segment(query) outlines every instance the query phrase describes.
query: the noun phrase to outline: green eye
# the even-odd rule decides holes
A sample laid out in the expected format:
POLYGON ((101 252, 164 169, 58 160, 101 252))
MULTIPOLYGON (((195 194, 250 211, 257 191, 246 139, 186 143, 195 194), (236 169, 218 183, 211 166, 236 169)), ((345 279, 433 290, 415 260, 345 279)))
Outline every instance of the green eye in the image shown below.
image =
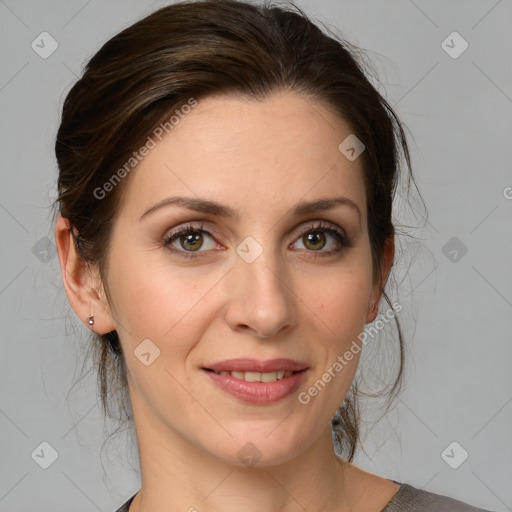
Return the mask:
MULTIPOLYGON (((345 248, 354 247, 343 231, 330 227, 324 223, 320 222, 315 224, 306 226, 302 229, 298 240, 293 245, 301 241, 307 253, 318 253, 310 255, 312 257, 325 257, 332 256, 339 253, 345 248), (328 250, 323 250, 330 240, 333 247, 328 250)), ((194 258, 201 257, 201 254, 217 247, 213 234, 203 228, 203 224, 196 226, 192 224, 188 224, 170 233, 165 237, 164 244, 170 251, 184 258, 194 258), (205 248, 205 236, 211 239, 211 246, 205 248)))

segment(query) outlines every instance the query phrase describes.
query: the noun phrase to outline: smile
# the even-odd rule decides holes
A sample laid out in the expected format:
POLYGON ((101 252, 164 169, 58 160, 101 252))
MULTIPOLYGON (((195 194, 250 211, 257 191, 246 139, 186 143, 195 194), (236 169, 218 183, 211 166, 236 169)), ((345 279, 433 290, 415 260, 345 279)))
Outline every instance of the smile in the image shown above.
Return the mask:
POLYGON ((259 405, 275 403, 293 395, 303 383, 310 367, 305 363, 285 358, 278 358, 266 361, 244 358, 238 358, 208 364, 201 369, 216 389, 242 402, 259 405))
POLYGON ((213 370, 209 370, 219 375, 230 376, 236 379, 242 380, 248 382, 258 382, 267 383, 276 381, 291 376, 294 372, 290 370, 281 370, 270 372, 256 372, 248 371, 244 372, 236 371, 224 371, 216 372, 213 370))

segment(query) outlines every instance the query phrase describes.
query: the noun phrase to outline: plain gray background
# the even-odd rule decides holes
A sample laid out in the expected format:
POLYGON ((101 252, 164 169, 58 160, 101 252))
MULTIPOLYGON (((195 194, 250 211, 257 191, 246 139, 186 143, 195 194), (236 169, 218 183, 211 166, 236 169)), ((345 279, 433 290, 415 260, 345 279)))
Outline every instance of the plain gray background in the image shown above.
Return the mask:
MULTIPOLYGON (((495 511, 512 510, 512 371, 512 169, 512 68, 511 1, 382 1, 305 0, 297 2, 310 16, 338 28, 348 40, 364 48, 377 69, 387 99, 409 129, 414 172, 429 214, 425 227, 410 232, 424 241, 421 252, 405 251, 397 270, 401 288, 390 297, 401 302, 407 353, 405 386, 393 410, 374 426, 375 407, 369 403, 363 451, 355 462, 368 471, 495 511), (456 469, 449 467, 462 459, 464 449, 469 457, 456 469), (468 48, 454 59, 466 40, 468 48)), ((56 167, 53 146, 63 99, 87 60, 115 33, 167 2, 145 1, 56 0, 48 1, 0 0, 0 130, 2 173, 0 212, 2 239, 0 285, 2 344, 0 403, 0 512, 112 511, 140 488, 136 451, 129 435, 119 436, 101 450, 103 439, 116 425, 103 421, 97 401, 94 373, 89 372, 68 397, 68 393, 80 374, 86 331, 67 305, 54 248, 49 205, 55 197, 56 167), (46 31, 58 42, 57 50, 44 59, 31 46, 46 31), (49 443, 59 455, 47 469, 41 468, 34 453, 52 453, 42 442, 49 443)), ((371 347, 373 369, 385 362, 383 346, 371 347)), ((396 348, 392 330, 385 344, 396 348)))

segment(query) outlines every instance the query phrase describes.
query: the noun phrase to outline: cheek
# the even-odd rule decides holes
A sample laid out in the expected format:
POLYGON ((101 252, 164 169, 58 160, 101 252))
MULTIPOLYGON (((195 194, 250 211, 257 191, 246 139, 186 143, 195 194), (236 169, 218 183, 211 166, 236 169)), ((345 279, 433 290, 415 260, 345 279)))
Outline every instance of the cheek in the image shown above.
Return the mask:
POLYGON ((149 409, 158 415, 164 422, 168 422, 177 409, 192 416, 200 413, 197 407, 183 406, 191 396, 182 388, 190 389, 190 363, 188 357, 203 337, 204 326, 211 323, 212 299, 207 293, 219 278, 211 275, 198 277, 189 272, 178 272, 170 266, 149 265, 147 261, 126 258, 110 275, 112 301, 115 305, 115 320, 126 357, 129 384, 133 392, 132 400, 149 415, 149 409))
POLYGON ((172 342, 172 359, 177 360, 192 348, 194 340, 199 340, 201 336, 200 330, 212 308, 210 291, 224 274, 224 270, 188 269, 182 268, 157 258, 153 258, 145 254, 135 254, 116 259, 120 263, 109 273, 109 287, 111 291, 115 321, 121 338, 126 348, 132 351, 145 339, 151 339, 163 353, 172 342))
MULTIPOLYGON (((335 271, 316 276, 312 281, 316 285, 307 287, 305 282, 301 287, 300 296, 309 307, 305 309, 322 321, 324 328, 338 344, 349 337, 357 336, 364 327, 371 291, 371 268, 367 268, 363 263, 357 265, 341 267, 335 271)), ((360 262, 364 261, 363 255, 360 262)))
POLYGON ((317 286, 309 288, 309 294, 303 286, 302 296, 308 297, 304 301, 307 307, 303 311, 309 318, 306 323, 316 323, 315 353, 318 365, 310 379, 302 403, 311 402, 310 406, 320 418, 329 418, 340 405, 353 380, 359 362, 362 346, 360 335, 365 325, 371 289, 371 264, 365 253, 360 253, 353 258, 353 264, 348 264, 334 272, 318 276, 314 281, 317 286))

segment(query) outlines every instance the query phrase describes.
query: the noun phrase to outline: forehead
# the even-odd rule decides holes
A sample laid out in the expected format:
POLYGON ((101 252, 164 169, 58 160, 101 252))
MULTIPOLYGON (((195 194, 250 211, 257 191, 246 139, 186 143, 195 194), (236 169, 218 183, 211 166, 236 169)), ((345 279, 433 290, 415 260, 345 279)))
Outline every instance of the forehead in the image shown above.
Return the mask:
POLYGON ((366 204, 363 175, 362 158, 350 161, 339 151, 338 146, 351 132, 350 126, 339 116, 333 113, 323 104, 296 93, 276 93, 263 100, 243 99, 231 96, 220 96, 201 99, 187 114, 181 113, 179 120, 162 140, 155 139, 155 145, 132 172, 123 195, 123 203, 136 213, 171 194, 214 199, 238 211, 248 211, 253 208, 259 211, 263 208, 279 210, 300 201, 339 195, 347 196, 358 205, 364 215, 366 204))

